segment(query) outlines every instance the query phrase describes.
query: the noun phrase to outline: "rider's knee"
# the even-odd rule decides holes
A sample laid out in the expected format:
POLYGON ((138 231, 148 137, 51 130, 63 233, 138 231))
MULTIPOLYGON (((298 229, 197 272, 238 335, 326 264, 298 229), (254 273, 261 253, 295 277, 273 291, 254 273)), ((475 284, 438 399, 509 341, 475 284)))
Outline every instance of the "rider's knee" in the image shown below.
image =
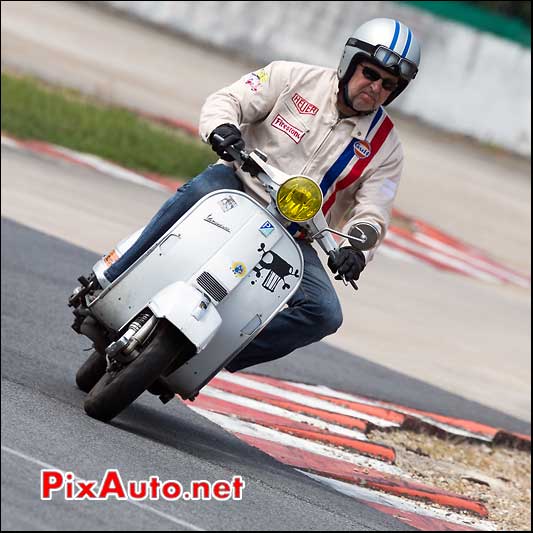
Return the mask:
POLYGON ((326 323, 325 327, 330 332, 327 334, 332 334, 336 332, 341 326, 343 322, 343 316, 341 307, 339 302, 337 300, 335 305, 328 307, 326 323))
POLYGON ((313 316, 314 327, 321 338, 334 333, 341 327, 343 320, 343 316, 341 307, 337 298, 328 302, 321 302, 309 309, 313 316))

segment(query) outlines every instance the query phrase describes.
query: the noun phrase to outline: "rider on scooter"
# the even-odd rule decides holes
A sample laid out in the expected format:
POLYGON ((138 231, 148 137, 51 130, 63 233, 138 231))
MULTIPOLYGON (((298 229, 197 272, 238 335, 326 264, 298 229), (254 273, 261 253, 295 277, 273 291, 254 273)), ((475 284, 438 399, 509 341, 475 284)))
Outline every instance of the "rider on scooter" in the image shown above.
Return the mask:
MULTIPOLYGON (((287 173, 309 176, 320 185, 324 195, 323 211, 330 226, 347 233, 355 222, 367 221, 380 230, 379 246, 390 222, 393 201, 400 181, 403 159, 402 148, 392 122, 383 108, 394 100, 416 76, 420 60, 420 47, 411 30, 400 22, 392 19, 378 18, 369 21, 359 27, 347 41, 337 70, 287 61, 275 61, 209 96, 201 110, 200 133, 203 140, 210 143, 221 159, 184 185, 162 206, 130 249, 104 272, 106 279, 111 283, 130 266, 186 212, 204 195, 220 189, 243 190, 266 204, 270 201, 265 192, 250 175, 236 168, 225 148, 232 145, 241 150, 246 145, 259 148, 268 154, 270 164, 283 169, 287 173)), ((338 298, 316 252, 303 234, 298 240, 304 256, 305 265, 302 283, 288 304, 230 364, 228 370, 235 371, 260 363, 276 359, 335 332, 342 324, 342 312, 338 298)), ((357 279, 378 245, 366 253, 343 245, 335 259, 328 261, 328 267, 348 281, 357 279)), ((294 235, 299 229, 293 225, 288 228, 294 235)))

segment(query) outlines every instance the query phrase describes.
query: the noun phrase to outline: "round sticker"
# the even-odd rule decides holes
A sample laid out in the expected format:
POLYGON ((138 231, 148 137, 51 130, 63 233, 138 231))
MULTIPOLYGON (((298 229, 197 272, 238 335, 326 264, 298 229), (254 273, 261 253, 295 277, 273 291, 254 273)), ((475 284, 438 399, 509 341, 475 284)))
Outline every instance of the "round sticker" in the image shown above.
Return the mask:
POLYGON ((237 278, 241 278, 245 276, 247 272, 246 266, 241 262, 234 262, 231 266, 231 270, 233 273, 237 278))
POLYGON ((369 157, 371 154, 371 147, 370 143, 364 140, 357 140, 354 145, 354 152, 356 156, 362 159, 369 157))

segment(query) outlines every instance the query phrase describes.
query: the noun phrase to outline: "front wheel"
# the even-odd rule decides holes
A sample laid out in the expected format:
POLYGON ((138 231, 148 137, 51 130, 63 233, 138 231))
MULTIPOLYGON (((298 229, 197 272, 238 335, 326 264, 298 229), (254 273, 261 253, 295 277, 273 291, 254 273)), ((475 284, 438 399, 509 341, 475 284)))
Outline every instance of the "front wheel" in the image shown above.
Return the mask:
POLYGON ((138 398, 172 363, 178 359, 184 362, 191 356, 191 343, 171 324, 165 320, 160 320, 155 336, 151 342, 137 358, 127 366, 117 371, 111 372, 106 372, 90 392, 84 404, 84 409, 89 416, 102 421, 109 421, 121 412, 138 398))
POLYGON ((91 391, 91 390, 102 377, 105 373, 107 364, 105 355, 102 355, 98 350, 94 350, 92 353, 79 369, 76 374, 76 384, 82 391, 87 393, 91 391))

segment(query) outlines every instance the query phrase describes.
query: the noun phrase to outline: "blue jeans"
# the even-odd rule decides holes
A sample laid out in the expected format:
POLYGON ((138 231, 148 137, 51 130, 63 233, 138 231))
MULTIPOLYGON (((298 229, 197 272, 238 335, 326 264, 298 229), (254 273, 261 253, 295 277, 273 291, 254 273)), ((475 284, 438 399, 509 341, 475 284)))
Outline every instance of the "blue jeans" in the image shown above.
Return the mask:
MULTIPOLYGON (((304 270, 301 283, 298 289, 288 302, 288 306, 275 316, 256 338, 237 355, 226 368, 232 372, 251 366, 283 357, 298 348, 320 340, 336 331, 342 323, 342 313, 339 301, 329 278, 314 248, 307 241, 297 240, 304 257, 304 270)), ((177 190, 173 197, 167 200, 148 224, 138 239, 126 253, 105 272, 105 276, 112 281, 128 268, 182 216, 202 197, 216 190, 225 189, 243 190, 243 184, 231 168, 224 165, 213 165, 177 190)))
POLYGON ((178 189, 174 195, 165 202, 146 226, 136 242, 113 264, 103 273, 107 279, 112 282, 126 270, 139 258, 161 237, 198 201, 206 195, 219 189, 234 189, 243 191, 242 181, 237 177, 232 168, 221 164, 210 166, 204 171, 178 189))

